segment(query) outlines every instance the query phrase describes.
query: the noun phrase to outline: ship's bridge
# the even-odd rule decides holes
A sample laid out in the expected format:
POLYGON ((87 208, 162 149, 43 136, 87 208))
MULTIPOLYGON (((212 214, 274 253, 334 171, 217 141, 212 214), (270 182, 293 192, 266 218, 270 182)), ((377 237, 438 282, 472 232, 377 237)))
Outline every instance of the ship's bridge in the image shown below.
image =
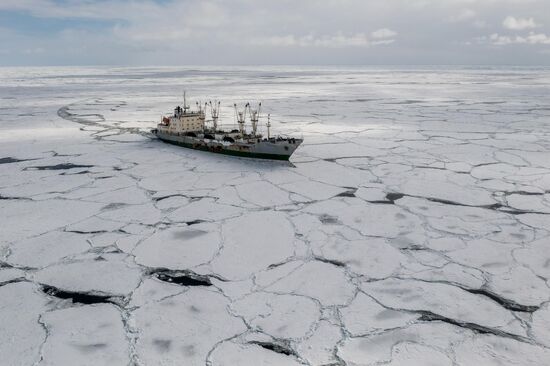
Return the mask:
POLYGON ((172 116, 167 118, 168 123, 159 125, 159 129, 160 128, 170 133, 179 133, 192 132, 203 131, 205 127, 205 115, 203 111, 194 112, 185 110, 180 107, 176 107, 172 116))

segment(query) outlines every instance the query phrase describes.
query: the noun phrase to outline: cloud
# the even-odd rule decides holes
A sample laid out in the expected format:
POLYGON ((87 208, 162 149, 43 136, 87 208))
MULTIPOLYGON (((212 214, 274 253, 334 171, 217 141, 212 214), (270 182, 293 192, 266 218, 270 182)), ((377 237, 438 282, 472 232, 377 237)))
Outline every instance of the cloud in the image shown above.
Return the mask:
POLYGON ((537 27, 538 25, 533 18, 516 18, 512 16, 507 16, 504 20, 502 24, 506 29, 513 30, 519 30, 532 29, 537 27))
POLYGON ((114 62, 121 64, 198 64, 315 63, 322 64, 409 63, 413 64, 440 63, 549 63, 550 59, 540 58, 541 49, 548 48, 546 35, 550 32, 543 24, 550 24, 550 12, 546 11, 548 0, 279 0, 0 0, 0 12, 6 19, 17 19, 0 28, 0 64, 106 64, 114 62), (529 44, 530 53, 518 54, 511 46, 505 56, 494 45, 502 45, 529 44), (456 46, 469 42, 480 47, 470 53, 456 46), (40 50, 31 57, 23 53, 40 50), (378 52, 369 51, 378 45, 378 52), (393 47, 382 47, 397 42, 393 47))
POLYGON ((346 35, 340 31, 332 35, 315 36, 314 34, 310 34, 300 37, 293 35, 258 37, 252 38, 249 43, 256 46, 294 47, 309 47, 332 48, 359 47, 364 47, 380 45, 387 45, 395 42, 395 37, 399 33, 387 28, 381 28, 371 33, 370 37, 365 33, 358 33, 346 35))
POLYGON ((355 47, 366 47, 372 44, 365 33, 358 33, 350 35, 345 35, 340 32, 333 35, 325 35, 317 37, 311 34, 304 36, 298 37, 294 35, 259 37, 251 39, 250 44, 258 46, 294 47, 315 47, 332 48, 355 47))
POLYGON ((381 40, 373 41, 370 43, 374 46, 381 45, 387 45, 391 44, 395 42, 395 39, 387 39, 385 40, 381 40))
POLYGON ((506 36, 495 33, 492 34, 488 37, 483 37, 479 39, 482 43, 488 41, 493 45, 504 46, 514 44, 521 44, 538 45, 536 44, 549 45, 550 43, 550 36, 543 33, 530 32, 529 35, 525 36, 516 35, 514 36, 506 36))
POLYGON ((285 35, 281 36, 257 37, 253 38, 248 42, 252 45, 257 46, 263 46, 286 47, 304 45, 308 43, 308 36, 298 38, 293 35, 285 35))
POLYGON ((550 36, 547 35, 543 33, 534 34, 536 33, 532 32, 525 38, 527 39, 527 43, 534 44, 550 44, 550 36))
POLYGON ((313 45, 320 47, 338 48, 343 47, 361 47, 368 46, 370 43, 367 35, 363 33, 359 33, 348 36, 346 36, 340 33, 335 35, 329 36, 325 36, 313 40, 313 45))
POLYGON ((398 33, 390 29, 386 28, 381 28, 383 29, 379 29, 371 33, 371 37, 375 39, 384 39, 391 38, 395 37, 398 33))

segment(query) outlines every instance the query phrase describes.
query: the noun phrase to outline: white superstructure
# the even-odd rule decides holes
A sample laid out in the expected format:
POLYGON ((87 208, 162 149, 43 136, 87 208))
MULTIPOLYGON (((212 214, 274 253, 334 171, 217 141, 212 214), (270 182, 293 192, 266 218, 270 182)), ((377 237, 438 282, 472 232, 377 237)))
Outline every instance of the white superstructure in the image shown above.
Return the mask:
POLYGON ((162 118, 162 122, 158 126, 159 129, 167 133, 172 133, 201 132, 205 130, 205 106, 204 108, 200 104, 197 111, 189 111, 189 108, 186 104, 186 96, 184 92, 184 107, 177 106, 174 110, 174 114, 171 116, 166 116, 162 118))

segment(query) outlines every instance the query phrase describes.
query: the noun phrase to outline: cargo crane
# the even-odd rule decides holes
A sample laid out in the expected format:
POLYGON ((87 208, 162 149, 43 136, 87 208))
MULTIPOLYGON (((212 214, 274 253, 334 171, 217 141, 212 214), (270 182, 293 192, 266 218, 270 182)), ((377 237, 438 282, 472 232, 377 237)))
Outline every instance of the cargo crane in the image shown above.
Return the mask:
POLYGON ((213 103, 210 100, 209 104, 211 112, 211 115, 213 123, 213 131, 216 132, 217 130, 217 126, 220 112, 221 102, 219 101, 213 103))
POLYGON ((252 127, 252 136, 256 138, 257 133, 257 129, 259 118, 261 107, 261 102, 260 102, 257 109, 252 109, 251 105, 248 102, 247 105, 248 109, 252 127))
POLYGON ((234 105, 236 119, 239 127, 239 131, 242 139, 244 137, 246 133, 245 128, 246 112, 248 108, 249 104, 249 103, 246 104, 244 109, 241 111, 239 111, 236 102, 234 105))
POLYGON ((199 119, 202 126, 205 126, 206 114, 207 103, 203 104, 205 105, 203 106, 201 101, 197 101, 199 102, 196 102, 197 110, 199 114, 199 119))

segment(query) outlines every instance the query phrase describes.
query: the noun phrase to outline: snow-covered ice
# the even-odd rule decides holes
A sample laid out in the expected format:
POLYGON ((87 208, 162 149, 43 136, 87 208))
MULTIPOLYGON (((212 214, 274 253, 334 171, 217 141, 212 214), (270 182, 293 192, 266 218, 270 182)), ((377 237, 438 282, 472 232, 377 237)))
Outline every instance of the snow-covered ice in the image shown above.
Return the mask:
POLYGON ((311 365, 365 366, 370 365, 549 365, 550 357, 550 68, 392 68, 296 67, 120 68, 1 68, 0 73, 0 347, 1 365, 311 365), (232 104, 261 100, 277 132, 306 138, 288 164, 214 155, 163 144, 148 133, 162 115, 171 111, 185 88, 195 100, 222 99, 222 122, 233 127, 232 104))

